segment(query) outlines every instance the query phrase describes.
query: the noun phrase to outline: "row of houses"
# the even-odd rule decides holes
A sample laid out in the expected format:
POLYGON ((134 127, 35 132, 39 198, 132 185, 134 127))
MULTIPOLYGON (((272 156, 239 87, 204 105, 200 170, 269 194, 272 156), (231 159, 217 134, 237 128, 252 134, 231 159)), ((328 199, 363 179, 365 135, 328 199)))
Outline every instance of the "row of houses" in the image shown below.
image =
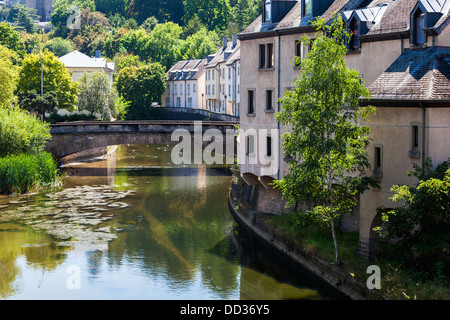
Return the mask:
POLYGON ((358 198, 359 206, 353 217, 344 218, 341 225, 345 229, 359 232, 360 237, 358 251, 360 255, 368 257, 377 251, 378 235, 372 230, 382 222, 376 208, 393 208, 391 186, 399 184, 414 185, 416 179, 407 175, 407 170, 413 170, 413 165, 423 165, 424 158, 431 157, 435 166, 450 158, 450 4, 450 0, 299 0, 295 1, 263 0, 260 16, 256 19, 230 43, 226 43, 213 55, 202 60, 180 62, 169 71, 165 106, 191 106, 240 116, 240 128, 246 132, 257 132, 263 129, 269 132, 262 143, 256 143, 256 137, 241 137, 240 143, 244 145, 245 153, 241 155, 240 175, 255 196, 255 206, 258 210, 280 213, 286 210, 280 192, 271 188, 270 181, 283 178, 288 172, 288 161, 281 148, 281 135, 288 129, 277 121, 274 114, 283 107, 277 102, 285 91, 291 89, 292 81, 301 71, 293 61, 295 56, 305 57, 310 48, 299 41, 304 34, 314 39, 316 31, 311 24, 312 18, 321 17, 329 23, 335 13, 341 13, 347 27, 354 34, 348 42, 347 65, 360 73, 372 95, 370 101, 361 101, 361 105, 374 105, 378 111, 369 121, 371 144, 368 151, 372 164, 372 174, 381 179, 381 190, 369 190, 358 198), (257 157, 257 147, 265 154, 264 158, 257 157), (191 73, 198 83, 186 80, 191 73), (278 130, 279 134, 271 136, 270 130, 278 130), (197 89, 195 100, 189 98, 197 89), (276 170, 267 170, 271 165, 276 170))
POLYGON ((224 37, 222 45, 214 54, 209 55, 202 59, 195 59, 179 61, 175 65, 171 67, 167 74, 166 85, 166 90, 161 99, 163 106, 168 107, 197 108, 219 113, 239 116, 240 104, 240 43, 236 35, 233 35, 231 41, 224 37))

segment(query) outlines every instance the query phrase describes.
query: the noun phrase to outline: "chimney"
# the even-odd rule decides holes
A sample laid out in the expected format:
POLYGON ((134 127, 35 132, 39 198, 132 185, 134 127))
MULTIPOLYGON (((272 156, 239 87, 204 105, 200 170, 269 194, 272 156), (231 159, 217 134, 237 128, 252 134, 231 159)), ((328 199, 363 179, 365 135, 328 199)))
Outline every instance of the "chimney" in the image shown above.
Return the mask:
POLYGON ((237 43, 237 34, 233 34, 232 37, 232 49, 234 49, 236 47, 237 43))
POLYGON ((227 46, 228 40, 226 36, 224 37, 223 38, 223 50, 225 50, 227 46))

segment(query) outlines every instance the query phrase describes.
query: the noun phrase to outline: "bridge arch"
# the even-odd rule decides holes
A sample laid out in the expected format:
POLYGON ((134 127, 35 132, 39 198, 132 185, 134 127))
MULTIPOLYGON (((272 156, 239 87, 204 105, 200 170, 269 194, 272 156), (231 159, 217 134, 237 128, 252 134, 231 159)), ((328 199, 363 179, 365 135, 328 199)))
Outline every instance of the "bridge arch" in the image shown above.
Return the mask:
MULTIPOLYGON (((116 121, 110 122, 96 121, 88 122, 75 122, 59 123, 51 126, 52 139, 47 143, 46 150, 52 154, 54 158, 59 159, 80 152, 87 150, 105 147, 112 145, 135 144, 176 144, 180 141, 172 141, 172 133, 178 129, 183 129, 191 133, 192 139, 194 138, 194 133, 200 129, 203 135, 208 129, 216 129, 224 135, 234 130, 237 123, 233 122, 205 121, 116 121)), ((203 146, 207 145, 211 142, 205 141, 203 146)))

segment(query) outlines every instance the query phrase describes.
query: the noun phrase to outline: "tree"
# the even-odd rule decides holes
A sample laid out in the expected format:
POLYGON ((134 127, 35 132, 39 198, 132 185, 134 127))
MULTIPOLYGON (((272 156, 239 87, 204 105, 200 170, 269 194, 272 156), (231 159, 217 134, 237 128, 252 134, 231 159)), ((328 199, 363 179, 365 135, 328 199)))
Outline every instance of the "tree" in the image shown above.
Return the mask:
MULTIPOLYGON (((316 39, 308 56, 301 61, 301 73, 294 81, 294 89, 286 91, 280 101, 283 108, 276 116, 281 123, 291 128, 284 136, 283 149, 291 158, 288 174, 282 179, 274 182, 275 187, 280 189, 289 206, 299 201, 309 206, 308 213, 327 223, 330 228, 335 248, 335 263, 340 265, 339 247, 336 234, 336 227, 338 220, 342 215, 351 213, 356 204, 354 197, 370 187, 376 187, 377 183, 373 178, 365 176, 365 170, 370 167, 367 151, 369 128, 361 124, 361 120, 366 120, 373 108, 358 108, 359 97, 368 97, 369 93, 357 71, 348 69, 345 60, 346 48, 344 42, 347 34, 343 29, 343 22, 341 16, 337 14, 330 25, 326 25, 322 18, 312 23, 317 29, 316 39)), ((312 42, 306 35, 302 40, 307 45, 312 42)))
POLYGON ((74 42, 69 39, 65 39, 58 37, 56 37, 52 39, 45 43, 44 48, 45 49, 46 48, 53 53, 58 57, 64 56, 65 55, 73 51, 74 49, 74 42))
POLYGON ((431 158, 425 160, 423 169, 414 164, 414 171, 408 171, 408 176, 414 176, 419 180, 415 186, 399 185, 393 186, 391 190, 396 193, 390 198, 399 206, 391 210, 379 207, 379 211, 382 215, 383 226, 376 228, 382 237, 389 239, 395 239, 402 252, 407 254, 408 263, 413 263, 424 270, 439 273, 439 266, 450 254, 450 160, 441 163, 434 171, 431 158))
MULTIPOLYGON (((44 93, 49 92, 54 92, 56 95, 59 109, 73 110, 75 106, 77 97, 77 83, 73 81, 69 72, 64 65, 54 54, 47 50, 42 53, 43 77, 43 89, 44 93)), ((19 74, 19 79, 16 91, 25 93, 31 91, 41 92, 41 59, 40 54, 27 54, 24 59, 19 74)))
POLYGON ((165 89, 165 71, 163 66, 158 63, 152 63, 141 67, 137 67, 133 66, 124 68, 119 75, 116 83, 119 95, 121 95, 125 100, 130 102, 126 118, 129 120, 150 119, 152 118, 153 103, 161 103, 161 96, 165 89))
POLYGON ((17 84, 18 74, 18 67, 14 63, 18 55, 13 51, 9 49, 4 46, 0 45, 0 102, 0 106, 10 106, 13 101, 14 97, 14 92, 17 84))
POLYGON ((88 74, 84 74, 79 80, 78 108, 80 111, 85 110, 90 113, 90 119, 96 113, 100 113, 103 120, 111 120, 112 117, 116 117, 118 113, 116 106, 116 102, 119 98, 116 89, 112 85, 107 74, 99 72, 88 74))
POLYGON ((0 45, 2 45, 9 49, 10 49, 16 52, 21 58, 24 56, 25 52, 24 50, 25 48, 20 36, 19 32, 15 31, 11 24, 7 22, 0 22, 0 45))
POLYGON ((214 30, 217 28, 223 31, 227 26, 232 17, 232 11, 230 5, 229 0, 184 0, 183 5, 184 3, 185 13, 183 17, 183 20, 186 24, 192 19, 196 16, 198 16, 202 24, 209 27, 209 30, 214 30))
POLYGON ((194 34, 188 37, 183 43, 181 50, 183 59, 199 59, 203 58, 207 55, 213 53, 217 50, 218 45, 220 44, 220 40, 218 34, 214 31, 209 31, 204 27, 194 34))
POLYGON ((16 3, 11 7, 7 20, 9 22, 15 22, 19 27, 24 29, 29 33, 34 33, 37 29, 34 22, 38 17, 36 14, 37 10, 35 9, 29 8, 22 4, 16 3))
POLYGON ((181 57, 180 49, 183 42, 180 36, 181 36, 182 28, 177 24, 171 22, 167 22, 156 26, 150 34, 147 46, 149 55, 145 60, 149 60, 153 62, 158 62, 165 67, 166 71, 175 64, 181 57))
POLYGON ((20 108, 31 112, 35 112, 45 120, 45 113, 54 113, 57 109, 57 97, 55 92, 46 92, 42 95, 34 90, 30 90, 32 91, 22 92, 23 91, 17 93, 20 108))

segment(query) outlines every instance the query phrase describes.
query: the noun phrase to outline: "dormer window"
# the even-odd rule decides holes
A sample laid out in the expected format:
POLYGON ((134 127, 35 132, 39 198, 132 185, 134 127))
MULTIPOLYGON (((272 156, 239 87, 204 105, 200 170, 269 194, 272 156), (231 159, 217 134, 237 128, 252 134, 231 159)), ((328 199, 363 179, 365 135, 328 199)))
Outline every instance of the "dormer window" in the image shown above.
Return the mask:
POLYGON ((420 8, 419 7, 413 15, 412 20, 413 24, 412 29, 413 34, 412 37, 412 43, 418 45, 424 44, 426 41, 426 37, 424 29, 425 29, 425 13, 420 10, 420 8))
POLYGON ((264 22, 271 22, 272 20, 272 1, 270 0, 266 0, 264 6, 264 22))
POLYGON ((355 18, 350 24, 351 37, 349 43, 348 48, 349 50, 353 50, 355 51, 360 49, 360 42, 358 37, 359 35, 359 23, 355 18))
POLYGON ((313 0, 302 0, 302 17, 309 15, 312 15, 312 4, 313 0))

